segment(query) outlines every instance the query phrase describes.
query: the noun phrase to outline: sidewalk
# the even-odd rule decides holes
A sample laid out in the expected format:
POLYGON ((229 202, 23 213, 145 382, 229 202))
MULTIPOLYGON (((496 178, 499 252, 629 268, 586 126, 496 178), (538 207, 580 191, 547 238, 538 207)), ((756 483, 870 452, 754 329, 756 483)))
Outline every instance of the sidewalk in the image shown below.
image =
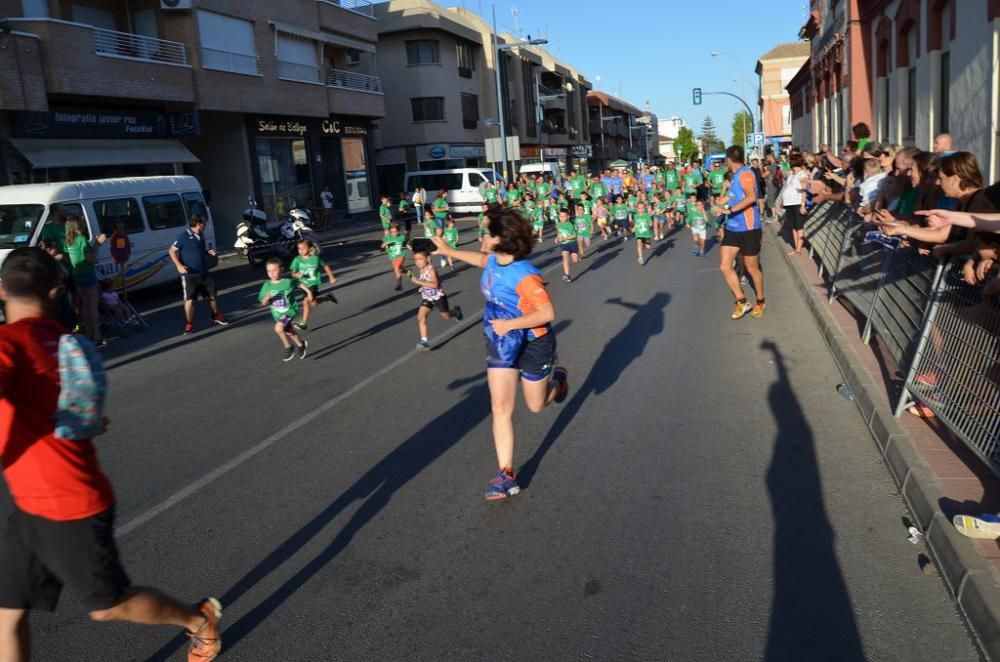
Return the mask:
POLYGON ((870 347, 862 343, 859 330, 862 324, 845 303, 828 304, 827 286, 809 256, 786 256, 786 242, 779 234, 779 224, 768 224, 769 232, 782 246, 781 254, 796 285, 814 315, 829 348, 855 398, 855 402, 907 504, 918 528, 922 530, 935 564, 986 655, 993 660, 1000 660, 1000 546, 997 541, 971 539, 959 533, 951 522, 953 515, 1000 511, 1000 479, 934 419, 921 419, 904 412, 898 420, 892 413, 904 379, 875 333, 870 347))

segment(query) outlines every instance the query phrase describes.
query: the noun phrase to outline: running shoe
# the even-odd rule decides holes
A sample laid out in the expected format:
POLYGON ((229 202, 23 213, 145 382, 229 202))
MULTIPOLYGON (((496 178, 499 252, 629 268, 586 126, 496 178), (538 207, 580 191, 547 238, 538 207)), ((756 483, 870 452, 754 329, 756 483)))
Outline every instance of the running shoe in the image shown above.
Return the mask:
POLYGON ((568 283, 572 282, 572 279, 570 275, 566 274, 564 274, 562 278, 563 281, 568 283))
POLYGON ((752 307, 750 304, 744 301, 745 302, 737 302, 731 315, 732 320, 737 320, 741 318, 751 311, 752 307))
POLYGON ((284 356, 283 361, 286 362, 291 361, 295 357, 296 353, 295 349, 292 347, 284 348, 284 356))
POLYGON ((293 323, 294 327, 301 331, 307 331, 308 327, 306 322, 302 320, 298 320, 293 323))
POLYGON ((301 347, 297 348, 297 354, 299 359, 301 360, 305 358, 307 354, 308 345, 308 341, 303 339, 302 343, 303 343, 301 347))
POLYGON ((759 303, 754 305, 750 313, 753 318, 759 318, 763 317, 765 308, 766 308, 766 303, 759 303))
POLYGON ((462 321, 464 317, 463 312, 461 306, 455 306, 453 309, 454 314, 453 317, 456 321, 462 321))
POLYGON ((977 516, 958 515, 953 518, 953 524, 959 532, 971 538, 984 539, 996 539, 1000 538, 1000 517, 993 514, 981 514, 977 516))
POLYGON ((441 259, 440 262, 440 266, 442 269, 446 267, 447 265, 447 260, 445 259, 441 259))
POLYGON ((193 333, 194 328, 192 323, 185 323, 183 331, 183 335, 189 335, 193 333))
POLYGON ((217 657, 221 650, 221 638, 219 634, 219 621, 222 615, 222 606, 216 598, 205 598, 198 605, 200 611, 205 617, 205 623, 195 632, 186 632, 190 640, 187 662, 209 662, 217 657))
POLYGON ((416 349, 419 351, 429 351, 429 342, 426 340, 420 340, 416 345, 416 349))
POLYGON ((402 286, 401 282, 397 282, 397 284, 394 289, 394 291, 400 291, 402 290, 402 286))
POLYGON ((644 265, 644 261, 642 257, 638 257, 637 259, 637 263, 640 265, 644 265))
POLYGON ((332 292, 331 292, 327 294, 327 298, 330 302, 335 304, 339 303, 339 302, 336 297, 332 292))
POLYGON ((499 500, 520 493, 520 488, 515 477, 508 475, 504 470, 500 470, 496 476, 490 482, 485 492, 485 498, 488 500, 499 500))
POLYGON ((569 391, 568 374, 568 369, 558 366, 553 369, 552 379, 559 383, 560 387, 554 401, 560 404, 565 401, 569 391))
POLYGON ((212 318, 212 322, 216 325, 223 326, 229 325, 229 322, 220 314, 215 314, 212 318))

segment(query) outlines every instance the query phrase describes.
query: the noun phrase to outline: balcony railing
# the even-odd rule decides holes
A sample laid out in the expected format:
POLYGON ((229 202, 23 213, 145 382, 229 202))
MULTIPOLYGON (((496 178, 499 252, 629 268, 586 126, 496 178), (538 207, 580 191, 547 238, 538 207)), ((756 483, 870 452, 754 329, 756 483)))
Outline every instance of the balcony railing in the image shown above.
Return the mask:
POLYGON ((260 75, 259 57, 255 55, 249 55, 201 46, 203 68, 249 75, 260 75))
POLYGON ((331 5, 336 6, 356 12, 366 16, 374 18, 373 4, 365 0, 318 0, 321 2, 331 5))
POLYGON ((331 68, 326 70, 326 85, 330 87, 347 89, 365 92, 383 94, 382 83, 380 77, 371 75, 352 72, 331 68))
POLYGON ((280 79, 318 84, 320 83, 320 67, 278 60, 278 65, 277 72, 280 79))
POLYGON ((188 65, 185 44, 135 34, 119 32, 101 28, 93 28, 95 52, 100 55, 125 58, 151 62, 179 65, 188 65))

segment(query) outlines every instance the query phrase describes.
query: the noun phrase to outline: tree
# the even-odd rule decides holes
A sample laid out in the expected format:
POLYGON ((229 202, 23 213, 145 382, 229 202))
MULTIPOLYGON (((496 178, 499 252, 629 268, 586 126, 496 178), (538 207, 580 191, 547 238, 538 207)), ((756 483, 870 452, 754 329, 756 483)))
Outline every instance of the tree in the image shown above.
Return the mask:
POLYGON ((715 124, 710 115, 705 118, 702 127, 702 132, 700 138, 703 144, 706 154, 722 151, 726 148, 722 140, 718 137, 715 124))
POLYGON ((735 114, 732 124, 732 140, 731 144, 741 146, 745 146, 747 136, 753 132, 753 117, 743 109, 735 114))
POLYGON ((681 161, 689 161, 698 155, 698 149, 693 132, 687 127, 681 127, 673 143, 675 156, 681 161))

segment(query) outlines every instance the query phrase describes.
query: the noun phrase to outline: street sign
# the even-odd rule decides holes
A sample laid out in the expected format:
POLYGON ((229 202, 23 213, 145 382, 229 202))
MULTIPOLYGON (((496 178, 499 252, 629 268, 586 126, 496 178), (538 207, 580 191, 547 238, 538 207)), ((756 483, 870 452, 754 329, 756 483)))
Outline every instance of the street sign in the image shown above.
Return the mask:
POLYGON ((763 133, 754 132, 747 136, 747 144, 752 147, 763 147, 765 140, 765 134, 763 133))
POLYGON ((701 105, 702 101, 702 92, 701 88, 693 88, 692 95, 694 105, 701 105))

